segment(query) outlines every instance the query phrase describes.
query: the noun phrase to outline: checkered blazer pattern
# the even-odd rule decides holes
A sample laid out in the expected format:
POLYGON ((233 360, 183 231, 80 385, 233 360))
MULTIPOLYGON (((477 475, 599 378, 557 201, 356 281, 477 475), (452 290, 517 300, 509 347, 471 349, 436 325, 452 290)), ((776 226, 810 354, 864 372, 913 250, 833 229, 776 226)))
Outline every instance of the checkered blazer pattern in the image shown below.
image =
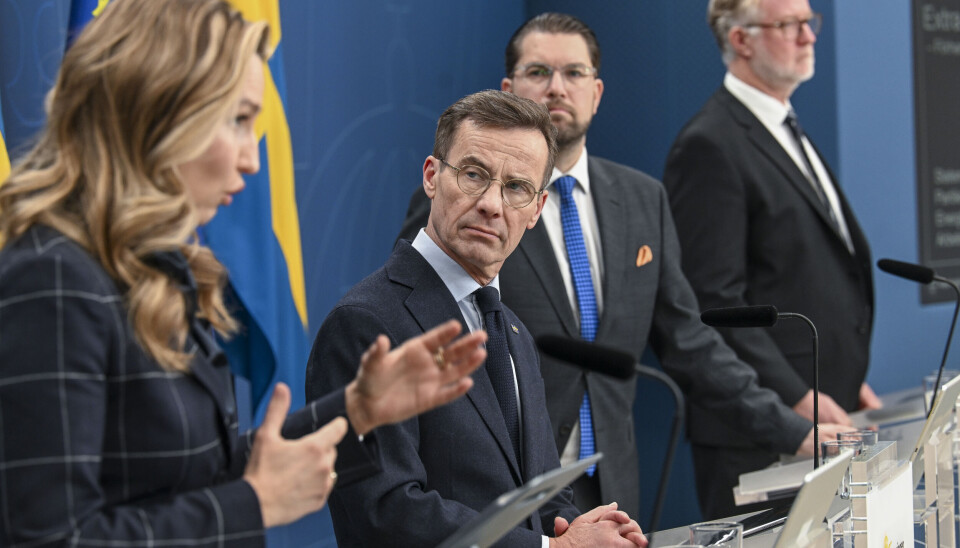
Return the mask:
MULTIPOLYGON (((36 226, 0 251, 0 546, 72 545, 77 546, 263 546, 263 529, 258 500, 251 486, 241 479, 252 440, 250 433, 238 439, 232 381, 226 359, 203 324, 193 320, 188 346, 195 351, 191 374, 165 372, 137 344, 118 287, 94 258, 74 242, 51 228, 36 226)), ((343 412, 343 391, 292 414, 283 431, 288 438, 303 435, 343 412)), ((169 253, 158 257, 154 264, 182 284, 189 305, 192 279, 181 255, 169 253)), ((340 453, 359 464, 341 471, 348 477, 362 476, 375 468, 355 437, 349 436, 355 445, 340 453)))

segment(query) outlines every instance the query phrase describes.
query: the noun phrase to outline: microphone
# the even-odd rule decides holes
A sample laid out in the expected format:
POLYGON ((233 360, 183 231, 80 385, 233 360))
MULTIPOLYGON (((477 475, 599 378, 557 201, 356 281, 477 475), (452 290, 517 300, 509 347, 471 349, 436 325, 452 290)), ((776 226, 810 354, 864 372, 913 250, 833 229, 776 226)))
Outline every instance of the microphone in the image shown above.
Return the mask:
POLYGON ((772 305, 760 305, 758 306, 751 306, 727 308, 715 308, 704 311, 701 315, 702 322, 712 327, 765 327, 775 325, 778 319, 778 310, 772 305))
POLYGON ((814 469, 819 468, 819 407, 818 403, 819 395, 819 343, 816 327, 810 319, 800 313, 779 313, 775 307, 771 305, 750 306, 708 309, 701 314, 701 321, 712 327, 767 327, 774 326, 779 319, 792 318, 797 318, 806 322, 811 329, 814 358, 813 408, 814 438, 814 469))
POLYGON ((670 436, 648 530, 652 532, 657 530, 667 491, 669 477, 682 432, 682 426, 685 419, 685 399, 679 387, 674 380, 660 370, 637 363, 632 355, 620 350, 577 339, 573 339, 557 335, 541 335, 536 338, 536 343, 542 354, 586 370, 625 380, 637 375, 653 379, 666 385, 671 392, 675 401, 675 409, 670 436))
MULTIPOLYGON (((877 264, 880 269, 890 274, 917 282, 923 284, 929 284, 937 278, 936 273, 931 268, 921 265, 915 264, 889 259, 880 259, 877 264)), ((950 281, 941 278, 939 281, 950 281)))
POLYGON ((556 335, 541 335, 536 338, 536 344, 542 353, 555 359, 566 362, 587 370, 625 380, 632 378, 635 374, 635 359, 627 353, 617 349, 605 347, 584 341, 556 335))
POLYGON ((933 392, 928 410, 927 418, 932 411, 935 399, 941 388, 941 381, 958 316, 960 309, 960 287, 950 279, 937 275, 934 270, 926 266, 889 259, 882 259, 877 262, 877 266, 884 272, 926 285, 934 281, 941 282, 952 287, 957 296, 957 300, 952 321, 933 392))

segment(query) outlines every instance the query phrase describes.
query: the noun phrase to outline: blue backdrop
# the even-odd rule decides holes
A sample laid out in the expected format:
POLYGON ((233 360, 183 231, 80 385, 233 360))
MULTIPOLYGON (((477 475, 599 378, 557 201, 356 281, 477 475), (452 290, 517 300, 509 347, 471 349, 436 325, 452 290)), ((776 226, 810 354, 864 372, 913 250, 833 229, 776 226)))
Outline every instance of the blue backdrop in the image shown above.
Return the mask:
MULTIPOLYGON (((282 0, 281 5, 289 123, 292 134, 311 337, 335 301, 354 283, 379 266, 389 253, 412 191, 420 185, 420 166, 431 149, 436 119, 445 107, 468 92, 497 87, 503 74, 503 48, 512 33, 528 16, 547 10, 570 11, 595 28, 605 55, 601 72, 607 88, 587 144, 592 152, 660 176, 667 150, 680 128, 720 83, 724 68, 705 22, 706 0, 602 0, 588 3, 571 0, 488 0, 481 2, 438 0, 282 0)), ((917 245, 909 2, 812 0, 814 9, 825 14, 825 24, 817 45, 817 76, 798 90, 793 101, 807 129, 834 168, 872 244, 875 256, 917 260, 917 245)), ((6 141, 13 157, 43 123, 42 99, 53 80, 62 55, 69 5, 68 0, 1 0, 0 5, 0 93, 6 141)), ((917 384, 921 376, 938 365, 951 313, 948 305, 920 306, 917 287, 877 272, 877 316, 869 381, 881 393, 917 384)), ((647 521, 669 417, 660 424, 647 418, 670 404, 667 394, 641 383, 635 411, 643 460, 641 525, 647 521)), ((670 527, 698 520, 688 451, 681 452, 661 526, 670 527)), ((322 517, 304 522, 271 544, 295 546, 333 546, 329 523, 322 517)))

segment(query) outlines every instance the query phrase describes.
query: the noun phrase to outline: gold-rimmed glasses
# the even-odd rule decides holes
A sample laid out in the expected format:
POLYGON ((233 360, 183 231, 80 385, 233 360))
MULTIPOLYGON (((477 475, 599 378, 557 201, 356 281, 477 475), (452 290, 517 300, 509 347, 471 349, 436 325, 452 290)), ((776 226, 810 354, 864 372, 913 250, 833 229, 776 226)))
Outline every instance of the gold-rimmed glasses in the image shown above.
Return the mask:
POLYGON ((578 63, 571 64, 561 67, 555 67, 542 63, 535 62, 526 64, 519 67, 513 72, 513 77, 521 79, 535 86, 548 86, 555 73, 559 73, 565 85, 572 87, 583 87, 597 76, 597 68, 578 63))
POLYGON ((822 27, 822 15, 819 13, 813 13, 808 17, 803 19, 797 18, 791 18, 783 20, 770 22, 759 22, 749 23, 742 25, 745 28, 753 28, 751 27, 774 29, 779 29, 785 39, 790 40, 795 40, 799 37, 800 31, 803 25, 807 25, 813 34, 817 35, 822 27))
POLYGON ((440 160, 444 165, 456 171, 457 175, 456 182, 461 191, 468 195, 477 196, 485 193, 494 180, 501 185, 501 196, 504 203, 509 206, 517 209, 525 207, 544 191, 538 190, 532 182, 522 179, 511 179, 505 182, 491 177, 487 171, 479 166, 465 165, 457 168, 441 158, 440 160))

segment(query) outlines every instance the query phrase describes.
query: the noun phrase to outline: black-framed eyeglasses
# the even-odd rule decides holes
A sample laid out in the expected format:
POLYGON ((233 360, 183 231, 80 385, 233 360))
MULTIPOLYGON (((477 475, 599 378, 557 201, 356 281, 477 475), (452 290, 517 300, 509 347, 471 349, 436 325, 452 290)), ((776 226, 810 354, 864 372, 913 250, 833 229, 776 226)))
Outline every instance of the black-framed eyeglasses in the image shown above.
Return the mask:
POLYGON ((529 63, 519 67, 513 72, 512 77, 519 78, 527 81, 533 85, 542 86, 548 85, 555 73, 561 74, 563 80, 566 85, 574 87, 580 87, 585 85, 593 78, 597 76, 597 68, 578 63, 572 64, 561 67, 555 67, 542 63, 529 63))
POLYGON ((803 25, 807 25, 813 34, 817 35, 820 31, 822 27, 822 14, 818 13, 812 13, 809 18, 802 19, 794 18, 766 23, 760 22, 749 23, 741 25, 746 28, 756 27, 760 28, 779 29, 786 40, 795 40, 799 37, 800 31, 803 25))
POLYGON ((478 196, 485 193, 494 180, 501 184, 501 196, 504 203, 513 208, 523 208, 530 204, 538 196, 544 191, 538 190, 532 182, 522 179, 512 179, 505 182, 491 177, 487 171, 479 166, 467 165, 456 167, 444 160, 440 159, 443 164, 457 172, 457 184, 461 191, 470 196, 478 196))

